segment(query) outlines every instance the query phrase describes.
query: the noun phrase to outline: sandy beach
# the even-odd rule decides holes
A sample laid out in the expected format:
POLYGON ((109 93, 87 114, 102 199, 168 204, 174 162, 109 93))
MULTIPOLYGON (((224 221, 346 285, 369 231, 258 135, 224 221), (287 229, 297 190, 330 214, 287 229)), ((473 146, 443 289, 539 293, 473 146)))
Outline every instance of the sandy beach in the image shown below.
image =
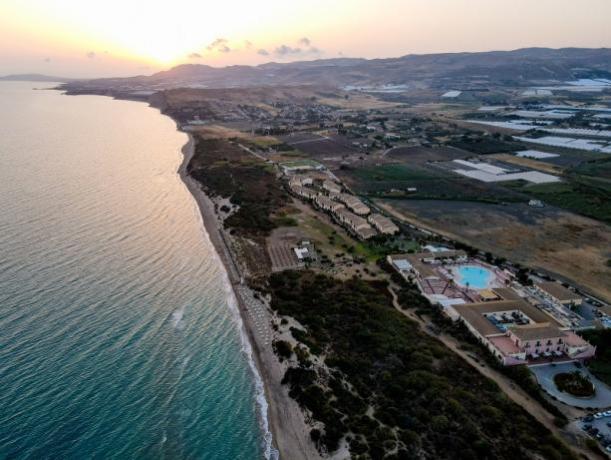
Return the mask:
POLYGON ((235 260, 218 216, 213 202, 202 190, 200 186, 187 172, 187 167, 194 153, 195 139, 188 133, 189 141, 183 148, 184 159, 178 171, 181 178, 194 198, 200 210, 206 231, 227 273, 242 320, 244 331, 252 348, 252 355, 256 369, 262 380, 267 407, 267 418, 272 438, 271 458, 294 459, 317 459, 321 458, 309 436, 310 429, 304 420, 303 413, 281 382, 285 370, 274 354, 271 345, 271 313, 264 303, 254 298, 248 287, 242 283, 239 268, 239 261, 235 260))

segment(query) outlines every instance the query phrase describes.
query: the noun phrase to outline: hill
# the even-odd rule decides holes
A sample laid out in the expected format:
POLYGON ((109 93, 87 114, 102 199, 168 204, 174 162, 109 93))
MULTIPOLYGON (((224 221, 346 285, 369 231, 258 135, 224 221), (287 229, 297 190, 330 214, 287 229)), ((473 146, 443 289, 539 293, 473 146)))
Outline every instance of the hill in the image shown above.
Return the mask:
POLYGON ((592 77, 611 77, 611 48, 596 49, 567 48, 563 49, 528 48, 511 51, 498 51, 474 53, 457 53, 414 55, 385 59, 349 59, 343 58, 287 63, 269 63, 256 66, 233 66, 217 68, 206 65, 185 64, 148 76, 81 81, 65 87, 70 90, 108 91, 121 86, 136 90, 165 89, 180 87, 200 87, 219 88, 270 85, 323 85, 336 87, 355 86, 416 85, 434 88, 456 88, 467 89, 489 84, 502 85, 527 85, 535 81, 549 82, 592 77))

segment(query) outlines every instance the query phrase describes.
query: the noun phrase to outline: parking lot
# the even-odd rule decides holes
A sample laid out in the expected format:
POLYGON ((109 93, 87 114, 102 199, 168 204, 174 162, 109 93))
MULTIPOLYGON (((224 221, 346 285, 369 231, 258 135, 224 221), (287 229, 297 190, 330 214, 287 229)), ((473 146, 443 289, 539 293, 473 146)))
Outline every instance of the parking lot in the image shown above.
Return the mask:
POLYGON ((578 426, 590 436, 598 440, 601 444, 603 449, 610 453, 611 453, 611 426, 611 413, 610 415, 598 418, 591 417, 586 417, 578 422, 578 426))

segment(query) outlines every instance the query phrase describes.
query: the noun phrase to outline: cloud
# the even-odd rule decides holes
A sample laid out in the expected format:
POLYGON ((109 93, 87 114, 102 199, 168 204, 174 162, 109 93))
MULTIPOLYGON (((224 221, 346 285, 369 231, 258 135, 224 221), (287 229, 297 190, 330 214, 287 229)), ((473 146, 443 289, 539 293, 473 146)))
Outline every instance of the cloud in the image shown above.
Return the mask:
POLYGON ((302 49, 298 47, 293 47, 283 44, 275 48, 275 54, 281 56, 294 55, 302 53, 302 49))
POLYGON ((90 59, 92 59, 96 57, 96 53, 94 51, 90 51, 85 55, 90 59))
POLYGON ((247 40, 245 40, 244 45, 246 49, 251 49, 253 47, 253 43, 251 41, 247 40))
POLYGON ((209 51, 217 51, 223 53, 229 53, 231 50, 228 45, 228 40, 223 38, 216 38, 212 43, 208 45, 206 49, 209 51))
POLYGON ((202 57, 203 56, 199 53, 195 52, 191 53, 188 56, 189 59, 201 59, 202 57))
POLYGON ((268 56, 271 54, 265 49, 259 49, 256 53, 262 56, 268 56))
POLYGON ((317 47, 313 45, 311 40, 305 37, 297 41, 300 46, 294 47, 284 44, 283 44, 275 48, 274 53, 279 56, 283 57, 290 56, 317 56, 324 53, 323 51, 317 47))

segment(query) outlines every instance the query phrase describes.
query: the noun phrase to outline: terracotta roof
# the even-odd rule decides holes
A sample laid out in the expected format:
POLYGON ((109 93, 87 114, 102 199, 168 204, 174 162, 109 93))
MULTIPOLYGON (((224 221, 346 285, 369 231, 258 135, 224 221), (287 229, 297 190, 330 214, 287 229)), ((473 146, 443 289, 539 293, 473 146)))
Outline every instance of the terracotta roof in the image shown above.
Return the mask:
POLYGON ((558 327, 559 325, 550 315, 522 300, 498 300, 500 301, 483 302, 459 305, 453 306, 454 310, 467 322, 483 336, 498 334, 504 333, 494 325, 484 314, 508 311, 518 310, 528 317, 533 323, 543 323, 558 327))
POLYGON ((546 323, 542 323, 540 324, 533 324, 521 326, 514 326, 510 328, 512 333, 521 340, 542 340, 561 337, 567 335, 557 327, 546 323))

